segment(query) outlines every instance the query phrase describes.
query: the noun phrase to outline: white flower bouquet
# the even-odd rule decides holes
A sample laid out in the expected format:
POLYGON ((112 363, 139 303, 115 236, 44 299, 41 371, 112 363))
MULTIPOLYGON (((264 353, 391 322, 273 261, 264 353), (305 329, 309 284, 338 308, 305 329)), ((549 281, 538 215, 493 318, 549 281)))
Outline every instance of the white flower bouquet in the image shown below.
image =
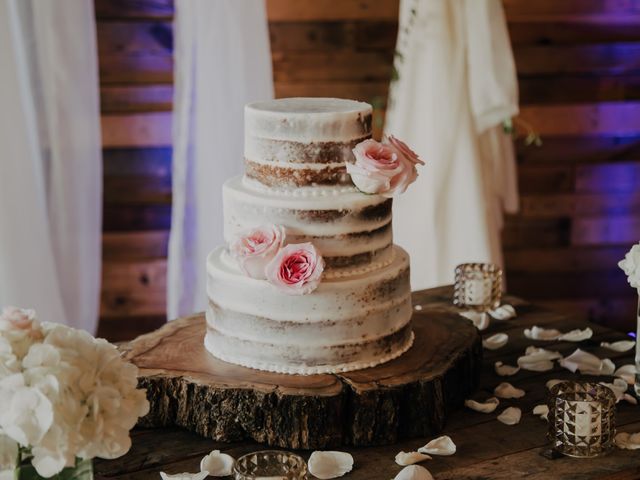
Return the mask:
POLYGON ((30 478, 92 478, 91 459, 96 457, 111 459, 124 455, 131 446, 130 432, 139 417, 148 413, 149 407, 145 391, 137 388, 137 367, 123 360, 115 346, 102 339, 95 339, 88 333, 58 324, 40 323, 32 310, 5 308, 0 317, 0 480, 30 478))

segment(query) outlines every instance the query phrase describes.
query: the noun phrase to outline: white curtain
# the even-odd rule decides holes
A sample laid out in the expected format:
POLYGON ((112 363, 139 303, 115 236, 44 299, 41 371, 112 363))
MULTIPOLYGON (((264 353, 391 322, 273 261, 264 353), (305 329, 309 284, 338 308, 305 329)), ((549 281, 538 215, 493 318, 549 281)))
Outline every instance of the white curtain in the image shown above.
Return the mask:
POLYGON ((223 224, 221 186, 226 179, 243 171, 243 106, 248 102, 273 97, 270 48, 265 6, 262 0, 177 0, 175 26, 175 66, 173 184, 172 224, 169 251, 168 282, 168 319, 204 310, 206 303, 206 282, 205 263, 208 252, 223 242, 223 224))
POLYGON ((35 308, 42 320, 58 322, 95 332, 99 310, 101 244, 102 172, 97 49, 93 0, 0 0, 0 168, 0 304, 35 308))
POLYGON ((513 212, 518 208, 517 179, 512 140, 503 130, 502 122, 518 114, 517 79, 501 0, 401 0, 396 66, 399 78, 392 86, 384 132, 398 136, 414 148, 427 163, 415 184, 394 202, 394 233, 396 242, 408 250, 411 256, 411 281, 414 290, 452 283, 454 268, 459 263, 475 261, 502 264, 500 235, 504 211, 513 212))

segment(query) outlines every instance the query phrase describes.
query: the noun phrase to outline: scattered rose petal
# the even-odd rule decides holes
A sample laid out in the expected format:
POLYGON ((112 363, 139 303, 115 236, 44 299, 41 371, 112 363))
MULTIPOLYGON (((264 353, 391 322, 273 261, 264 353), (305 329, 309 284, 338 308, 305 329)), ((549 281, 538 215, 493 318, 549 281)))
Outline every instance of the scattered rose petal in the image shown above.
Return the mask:
POLYGON ((635 433, 631 434, 626 432, 620 432, 614 437, 614 442, 618 448, 631 450, 635 450, 640 449, 640 433, 635 433))
POLYGON ((456 445, 449 436, 445 435, 437 438, 431 441, 424 446, 418 449, 418 452, 427 454, 432 455, 439 455, 444 456, 453 455, 456 451, 456 445))
POLYGON ((459 314, 464 317, 471 321, 478 330, 484 330, 489 327, 490 321, 490 317, 485 312, 467 311, 465 312, 460 312, 459 314))
POLYGON ((514 375, 520 371, 520 367, 518 367, 502 364, 504 363, 500 361, 496 361, 494 365, 495 371, 499 376, 510 376, 514 375))
POLYGON ((183 473, 170 475, 164 472, 160 472, 160 477, 161 475, 162 480, 203 480, 210 475, 208 471, 204 471, 197 473, 183 473))
POLYGON ((497 397, 492 397, 483 402, 478 402, 474 400, 470 399, 464 401, 465 406, 475 411, 483 413, 491 413, 496 409, 500 402, 497 397))
POLYGON ((621 367, 614 371, 614 376, 619 377, 623 379, 630 385, 635 384, 636 366, 632 364, 628 364, 621 367))
POLYGON ((401 466, 406 466, 432 459, 430 456, 419 452, 407 452, 401 451, 396 455, 395 460, 396 463, 401 466))
POLYGON ((575 373, 578 369, 581 374, 600 375, 612 375, 616 367, 610 359, 602 359, 588 352, 586 352, 578 348, 568 357, 561 359, 559 362, 561 366, 575 373))
POLYGON ((314 451, 309 458, 308 463, 309 472, 316 477, 323 480, 340 477, 351 471, 353 467, 353 458, 351 454, 345 452, 335 451, 314 451))
POLYGON ((525 391, 521 389, 515 387, 511 384, 507 382, 501 382, 494 390, 494 394, 499 398, 505 399, 520 398, 525 395, 525 391))
POLYGON ((519 423, 521 418, 521 410, 516 407, 507 407, 497 418, 500 422, 506 425, 514 425, 519 423))
POLYGON ((542 340, 549 341, 558 339, 562 334, 559 330, 555 329, 547 329, 536 326, 534 326, 530 329, 525 329, 524 332, 525 337, 530 339, 537 340, 542 340))
POLYGON ((625 393, 623 396, 622 400, 624 400, 631 404, 636 405, 638 405, 638 399, 634 396, 628 393, 625 393))
POLYGON ((558 352, 530 346, 525 350, 525 355, 518 358, 517 362, 520 367, 526 370, 539 372, 551 370, 553 369, 553 360, 561 359, 562 355, 558 352))
POLYGON ((214 450, 201 460, 200 467, 201 471, 205 471, 209 472, 209 476, 218 477, 228 476, 232 475, 233 467, 235 462, 234 458, 227 454, 222 453, 218 450, 214 450))
POLYGON ((509 339, 508 334, 504 333, 497 333, 483 340, 483 347, 492 350, 496 350, 506 345, 509 339))
POLYGON ((489 315, 496 320, 501 321, 505 321, 510 319, 516 317, 516 311, 513 305, 505 304, 493 310, 489 311, 489 315))
POLYGON ((394 480, 434 480, 430 472, 425 468, 421 466, 417 465, 411 465, 403 468, 394 478, 394 480))
POLYGON ((544 420, 548 420, 549 407, 545 404, 541 404, 534 407, 532 413, 537 416, 544 420))
POLYGON ((627 340, 621 340, 623 341, 612 342, 614 343, 605 342, 601 342, 600 346, 604 348, 618 352, 625 352, 631 350, 635 345, 635 341, 627 340))
POLYGON ((606 386, 612 390, 616 398, 616 403, 623 399, 625 393, 627 392, 628 386, 627 382, 623 379, 616 378, 612 383, 600 382, 600 385, 606 386))
POLYGON ((420 304, 414 306, 414 310, 419 311, 421 311, 423 309, 422 305, 418 305, 420 304))
POLYGON ((575 329, 562 335, 557 339, 561 341, 574 342, 580 342, 588 339, 592 337, 593 333, 591 328, 588 327, 582 330, 580 329, 575 329))
POLYGON ((552 387, 560 383, 567 381, 568 380, 556 379, 552 379, 546 382, 546 388, 550 390, 552 387))

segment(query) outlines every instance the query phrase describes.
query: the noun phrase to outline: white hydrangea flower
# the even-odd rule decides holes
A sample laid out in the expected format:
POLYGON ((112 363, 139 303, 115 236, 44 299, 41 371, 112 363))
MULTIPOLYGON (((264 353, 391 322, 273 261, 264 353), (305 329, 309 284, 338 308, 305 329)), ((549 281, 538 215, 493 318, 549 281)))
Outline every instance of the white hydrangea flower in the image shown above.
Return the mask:
POLYGON ((627 275, 629 284, 634 288, 640 289, 640 242, 632 247, 623 260, 619 262, 619 266, 625 273, 627 275))

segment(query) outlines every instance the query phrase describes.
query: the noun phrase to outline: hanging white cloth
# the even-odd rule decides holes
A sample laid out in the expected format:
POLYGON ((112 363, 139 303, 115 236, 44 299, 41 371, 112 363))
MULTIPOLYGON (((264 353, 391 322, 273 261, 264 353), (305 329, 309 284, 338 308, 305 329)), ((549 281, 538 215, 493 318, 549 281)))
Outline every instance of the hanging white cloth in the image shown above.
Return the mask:
POLYGON ((394 201, 394 234, 396 243, 407 249, 411 257, 411 281, 414 290, 452 283, 455 265, 465 262, 492 262, 502 265, 500 234, 504 211, 513 212, 518 208, 516 168, 511 138, 503 131, 502 122, 518 114, 517 78, 501 0, 401 0, 396 66, 399 78, 392 86, 384 131, 405 140, 427 163, 414 185, 394 201))
POLYGON ((226 179, 243 171, 243 108, 247 102, 274 97, 267 18, 264 2, 253 0, 177 0, 176 5, 175 34, 175 68, 173 182, 172 224, 169 248, 168 283, 168 319, 204 310, 206 303, 206 256, 214 247, 223 243, 222 185, 226 179))
POLYGON ((93 0, 42 1, 38 0, 0 0, 0 144, 3 150, 0 165, 0 305, 12 305, 36 309, 41 320, 63 323, 95 333, 99 311, 101 256, 102 171, 97 48, 93 0))

